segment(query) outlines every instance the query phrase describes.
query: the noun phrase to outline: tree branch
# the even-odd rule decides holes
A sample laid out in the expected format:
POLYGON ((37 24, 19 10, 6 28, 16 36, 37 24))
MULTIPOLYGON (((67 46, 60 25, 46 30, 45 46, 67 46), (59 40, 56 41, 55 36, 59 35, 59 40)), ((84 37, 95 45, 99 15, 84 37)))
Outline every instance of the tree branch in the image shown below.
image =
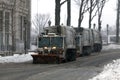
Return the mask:
POLYGON ((92 16, 91 21, 92 21, 95 16, 96 16, 98 11, 96 10, 95 14, 92 16))
POLYGON ((69 0, 66 0, 62 2, 61 1, 60 6, 61 6, 66 2, 69 0))

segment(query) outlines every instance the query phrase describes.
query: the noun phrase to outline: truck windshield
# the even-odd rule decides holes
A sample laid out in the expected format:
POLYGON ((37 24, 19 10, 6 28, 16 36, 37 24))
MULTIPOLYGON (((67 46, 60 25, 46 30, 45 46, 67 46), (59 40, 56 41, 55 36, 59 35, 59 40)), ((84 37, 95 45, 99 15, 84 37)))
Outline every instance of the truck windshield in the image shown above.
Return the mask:
POLYGON ((57 47, 62 47, 63 43, 63 37, 51 37, 51 46, 54 47, 54 46, 57 47))
POLYGON ((50 45, 50 38, 48 37, 40 37, 38 43, 38 47, 49 47, 50 45))
POLYGON ((62 47, 63 43, 63 37, 41 37, 40 39, 39 37, 38 47, 62 47))

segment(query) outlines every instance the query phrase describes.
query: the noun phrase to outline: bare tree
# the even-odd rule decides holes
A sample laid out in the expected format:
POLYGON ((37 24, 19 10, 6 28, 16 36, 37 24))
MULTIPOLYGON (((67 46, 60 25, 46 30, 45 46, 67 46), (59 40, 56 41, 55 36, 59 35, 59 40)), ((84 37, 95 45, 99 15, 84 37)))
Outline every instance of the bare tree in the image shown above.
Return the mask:
POLYGON ((44 27, 45 27, 48 22, 50 18, 50 15, 48 14, 36 14, 33 20, 32 21, 33 24, 35 28, 34 29, 35 33, 38 35, 42 32, 44 27))
POLYGON ((77 6, 78 4, 79 8, 79 13, 78 26, 79 32, 80 30, 81 24, 83 20, 84 16, 85 15, 83 14, 87 12, 89 8, 87 7, 88 1, 89 0, 74 0, 77 6))
POLYGON ((97 9, 95 9, 97 5, 97 0, 89 0, 88 4, 89 2, 88 6, 89 10, 88 9, 89 13, 89 28, 91 28, 91 23, 94 18, 97 14, 97 9), (94 12, 94 13, 93 14, 93 12, 94 12))
POLYGON ((101 31, 101 25, 102 23, 101 18, 104 6, 105 6, 105 3, 109 0, 95 0, 97 1, 97 5, 98 17, 98 30, 101 31))

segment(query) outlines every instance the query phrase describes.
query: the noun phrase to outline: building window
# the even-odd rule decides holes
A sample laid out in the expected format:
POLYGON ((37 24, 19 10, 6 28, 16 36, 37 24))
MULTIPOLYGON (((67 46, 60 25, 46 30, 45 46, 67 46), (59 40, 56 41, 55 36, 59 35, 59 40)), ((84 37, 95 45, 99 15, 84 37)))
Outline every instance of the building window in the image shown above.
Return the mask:
POLYGON ((26 37, 25 32, 26 30, 25 29, 26 25, 25 24, 26 17, 23 17, 23 40, 24 42, 26 37))
POLYGON ((10 13, 9 12, 5 12, 5 47, 7 51, 9 47, 9 30, 10 26, 9 28, 10 24, 9 21, 10 23, 9 19, 10 21, 10 13))
POLYGON ((25 35, 25 22, 24 24, 25 17, 24 16, 20 16, 20 29, 19 27, 20 33, 19 32, 20 36, 20 40, 24 41, 25 37, 24 33, 25 35))
POLYGON ((20 16, 20 34, 19 32, 20 36, 20 40, 22 40, 23 28, 23 18, 24 17, 20 16))
POLYGON ((8 33, 9 33, 9 18, 10 16, 9 12, 5 12, 5 32, 8 33))

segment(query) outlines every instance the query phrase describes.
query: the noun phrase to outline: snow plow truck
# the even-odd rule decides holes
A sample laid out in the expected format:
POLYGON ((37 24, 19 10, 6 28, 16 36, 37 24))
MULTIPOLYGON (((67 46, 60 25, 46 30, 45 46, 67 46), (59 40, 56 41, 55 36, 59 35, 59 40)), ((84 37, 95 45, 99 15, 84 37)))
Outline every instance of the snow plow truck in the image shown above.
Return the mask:
POLYGON ((37 40, 38 40, 37 43, 38 47, 37 52, 37 54, 33 54, 31 55, 33 58, 33 63, 60 63, 65 61, 65 62, 77 60, 75 59, 81 55, 89 55, 93 52, 97 52, 101 51, 102 47, 102 42, 100 34, 98 31, 91 29, 87 29, 83 28, 82 27, 80 31, 78 31, 78 28, 74 28, 69 26, 49 26, 51 27, 46 27, 44 30, 44 34, 40 35, 37 40))

